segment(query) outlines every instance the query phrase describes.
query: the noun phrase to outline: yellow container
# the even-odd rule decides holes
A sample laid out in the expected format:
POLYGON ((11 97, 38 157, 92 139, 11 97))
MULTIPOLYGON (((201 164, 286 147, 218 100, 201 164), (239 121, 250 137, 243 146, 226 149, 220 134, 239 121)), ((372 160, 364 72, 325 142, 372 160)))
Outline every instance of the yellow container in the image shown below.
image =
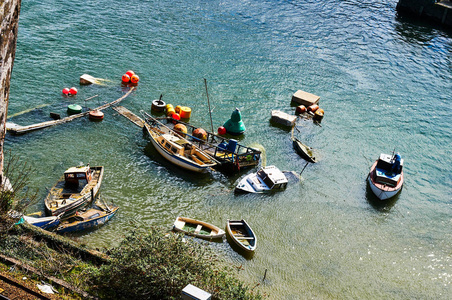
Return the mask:
POLYGON ((191 115, 191 108, 183 106, 183 107, 180 108, 180 114, 179 112, 181 119, 189 119, 191 115))
POLYGON ((166 112, 167 116, 171 116, 174 112, 175 114, 175 109, 171 107, 169 108, 167 108, 166 112))
POLYGON ((179 105, 178 104, 175 108, 175 112, 179 114, 180 114, 180 112, 181 106, 179 105))

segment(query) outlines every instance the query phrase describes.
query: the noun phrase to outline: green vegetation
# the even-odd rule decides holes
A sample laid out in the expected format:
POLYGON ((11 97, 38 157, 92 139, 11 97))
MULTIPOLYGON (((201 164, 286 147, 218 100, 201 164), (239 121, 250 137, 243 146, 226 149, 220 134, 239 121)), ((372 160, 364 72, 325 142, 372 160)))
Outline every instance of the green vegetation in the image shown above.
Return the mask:
POLYGON ((260 295, 254 293, 246 286, 235 278, 238 271, 227 265, 216 256, 210 248, 189 239, 184 243, 180 234, 165 234, 163 230, 153 228, 148 231, 136 231, 124 239, 119 246, 110 251, 111 262, 98 268, 93 268, 89 274, 92 285, 92 293, 99 294, 101 298, 114 299, 180 299, 181 291, 187 284, 192 284, 212 294, 212 299, 262 299, 260 295))

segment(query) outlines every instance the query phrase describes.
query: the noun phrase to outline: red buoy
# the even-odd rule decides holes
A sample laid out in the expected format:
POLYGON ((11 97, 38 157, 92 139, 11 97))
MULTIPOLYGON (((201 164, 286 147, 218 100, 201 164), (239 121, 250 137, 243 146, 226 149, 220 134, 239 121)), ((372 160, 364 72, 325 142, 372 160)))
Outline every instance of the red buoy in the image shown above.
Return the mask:
POLYGON ((133 77, 131 76, 135 75, 134 71, 130 70, 128 70, 125 74, 129 76, 129 77, 133 77))
POLYGON ((310 106, 307 108, 308 113, 309 111, 313 113, 320 107, 318 105, 314 104, 310 106))
POLYGON ((70 88, 69 93, 69 95, 73 95, 72 96, 77 94, 78 91, 77 90, 75 87, 71 87, 73 88, 70 88))
POLYGON ((227 132, 225 127, 221 126, 219 127, 218 128, 218 133, 219 135, 223 135, 227 133, 225 132, 227 132))
POLYGON ((139 80, 139 76, 135 74, 131 76, 130 79, 131 83, 136 84, 137 84, 139 80))
POLYGON ((180 120, 180 115, 178 113, 174 113, 170 116, 175 120, 180 120))
POLYGON ((125 73, 122 77, 122 82, 125 83, 129 83, 130 79, 130 76, 126 74, 125 73))
POLYGON ((69 88, 65 88, 62 90, 62 94, 65 95, 69 95, 70 89, 69 88))

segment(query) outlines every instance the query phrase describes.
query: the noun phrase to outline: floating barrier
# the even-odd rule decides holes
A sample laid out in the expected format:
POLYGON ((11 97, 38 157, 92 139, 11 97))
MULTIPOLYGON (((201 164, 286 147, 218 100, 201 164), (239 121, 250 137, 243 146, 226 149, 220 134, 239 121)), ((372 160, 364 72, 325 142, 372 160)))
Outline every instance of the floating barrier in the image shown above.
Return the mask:
POLYGON ((207 136, 207 132, 204 129, 200 128, 196 128, 193 132, 193 136, 200 139, 205 140, 206 140, 207 136))
POLYGON ((227 132, 225 127, 221 126, 219 126, 217 131, 219 135, 225 135, 227 132))
POLYGON ((239 135, 244 133, 246 129, 245 124, 243 123, 240 111, 237 107, 232 113, 230 119, 224 123, 223 127, 225 127, 227 132, 230 134, 235 135, 239 135))
POLYGON ((130 79, 131 83, 136 84, 139 82, 139 76, 135 74, 131 76, 130 79))
POLYGON ((159 99, 156 99, 152 101, 151 111, 152 110, 158 112, 162 112, 164 111, 166 106, 165 102, 159 99))
POLYGON ((125 83, 129 83, 130 81, 130 76, 126 74, 122 75, 122 82, 125 83))

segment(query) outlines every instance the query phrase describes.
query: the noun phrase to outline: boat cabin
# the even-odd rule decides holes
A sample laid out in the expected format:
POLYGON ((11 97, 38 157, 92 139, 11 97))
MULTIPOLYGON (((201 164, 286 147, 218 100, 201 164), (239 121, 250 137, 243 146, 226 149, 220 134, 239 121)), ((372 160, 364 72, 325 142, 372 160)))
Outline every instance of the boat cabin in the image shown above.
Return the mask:
POLYGON ((377 183, 384 184, 395 187, 398 183, 401 177, 403 166, 403 161, 399 154, 393 155, 384 154, 382 153, 379 158, 375 170, 375 180, 377 183))
POLYGON ((266 184, 269 189, 281 189, 286 187, 288 181, 284 173, 274 166, 269 166, 261 168, 257 173, 257 176, 266 184))
POLYGON ((64 172, 64 176, 65 182, 66 185, 75 186, 83 186, 87 184, 92 178, 92 173, 90 168, 88 164, 87 166, 73 167, 70 168, 64 172))

